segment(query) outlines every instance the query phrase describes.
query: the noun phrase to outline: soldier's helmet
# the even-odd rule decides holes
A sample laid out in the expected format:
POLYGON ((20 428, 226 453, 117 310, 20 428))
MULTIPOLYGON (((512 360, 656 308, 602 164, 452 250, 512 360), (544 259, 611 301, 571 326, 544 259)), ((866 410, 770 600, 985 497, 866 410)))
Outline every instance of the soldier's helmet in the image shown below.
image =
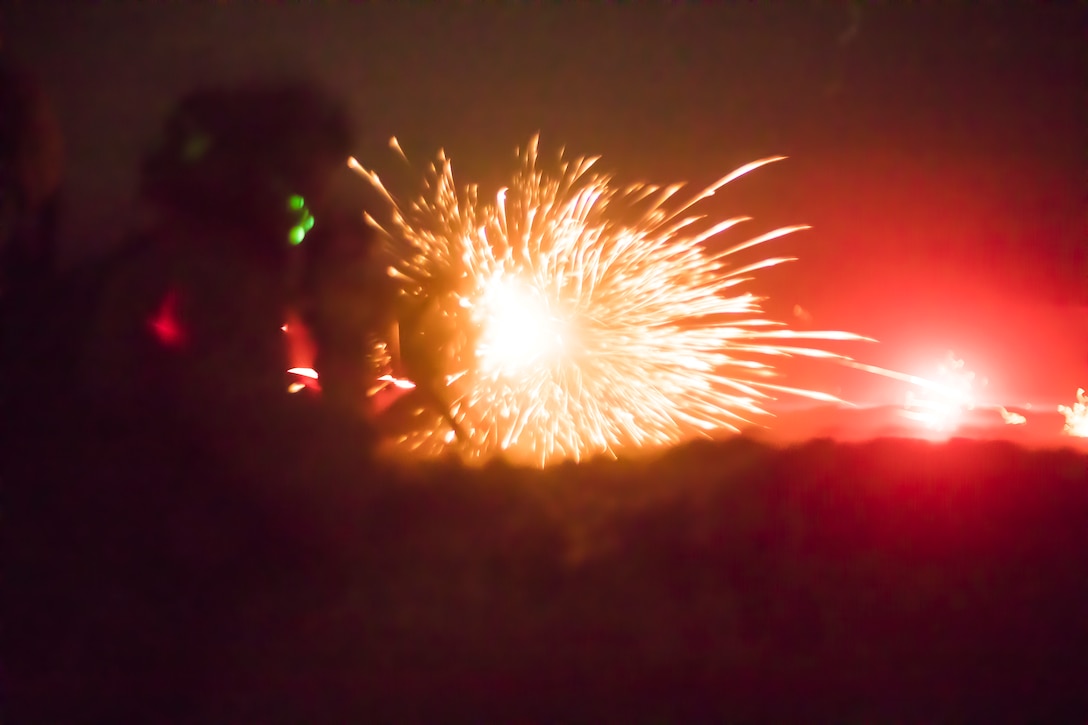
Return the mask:
POLYGON ((351 126, 345 107, 329 96, 308 84, 287 84, 199 90, 184 97, 169 116, 159 142, 144 161, 141 171, 141 198, 155 207, 209 224, 246 229, 275 248, 298 245, 313 224, 312 209, 320 205, 335 171, 344 165, 351 149, 351 126))

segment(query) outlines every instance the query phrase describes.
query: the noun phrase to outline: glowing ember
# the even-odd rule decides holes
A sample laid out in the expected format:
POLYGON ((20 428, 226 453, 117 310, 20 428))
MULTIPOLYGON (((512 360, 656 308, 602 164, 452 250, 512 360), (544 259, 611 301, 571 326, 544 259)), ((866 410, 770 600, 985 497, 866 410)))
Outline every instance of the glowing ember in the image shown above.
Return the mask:
POLYGON ((390 375, 382 375, 377 380, 390 384, 395 387, 401 389, 413 389, 417 386, 412 381, 404 379, 396 378, 390 375))
POLYGON ((1083 388, 1078 388, 1076 395, 1076 402, 1071 406, 1058 405, 1058 411, 1065 416, 1065 423, 1063 431, 1066 435, 1077 437, 1088 437, 1088 396, 1083 388))
POLYGON ((498 454, 539 465, 634 447, 672 444, 687 438, 731 431, 765 413, 766 402, 779 392, 830 402, 842 402, 823 392, 782 387, 769 381, 776 374, 768 358, 795 356, 847 360, 843 357, 796 341, 867 339, 846 332, 794 331, 763 316, 758 296, 731 291, 758 271, 793 259, 782 257, 728 265, 739 253, 806 227, 783 227, 711 255, 702 244, 746 219, 736 217, 711 226, 689 209, 738 177, 783 157, 768 158, 743 166, 683 203, 672 201, 682 185, 613 187, 609 177, 590 172, 597 159, 562 160, 557 176, 538 171, 535 138, 520 156, 521 166, 508 189, 501 190, 492 204, 479 201, 477 187, 456 188, 450 162, 441 151, 427 178, 426 193, 405 208, 398 204, 375 174, 350 161, 392 204, 392 226, 388 229, 367 218, 384 236, 393 276, 408 307, 434 309, 424 334, 412 338, 433 340, 426 354, 439 382, 427 387, 448 406, 449 421, 435 416, 430 428, 402 439, 414 450, 436 454, 454 441, 451 421, 465 432, 457 447, 471 460, 498 454))
POLYGON ((320 388, 318 372, 313 369, 308 367, 295 367, 287 370, 288 374, 296 376, 301 379, 291 382, 288 386, 288 392, 293 394, 309 388, 319 392, 320 388))
POLYGON ((1000 407, 999 411, 1004 422, 1009 425, 1021 425, 1026 424, 1026 417, 1021 414, 1008 411, 1005 407, 1000 407))

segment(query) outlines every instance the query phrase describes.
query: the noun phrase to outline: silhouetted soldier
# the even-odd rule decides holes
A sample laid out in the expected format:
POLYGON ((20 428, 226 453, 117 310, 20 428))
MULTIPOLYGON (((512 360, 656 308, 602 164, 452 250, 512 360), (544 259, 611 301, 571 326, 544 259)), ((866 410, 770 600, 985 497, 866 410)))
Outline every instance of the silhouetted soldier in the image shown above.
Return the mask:
POLYGON ((84 364, 84 380, 101 405, 137 410, 156 400, 171 417, 190 430, 202 430, 209 445, 230 447, 242 434, 241 421, 263 428, 295 402, 287 402, 288 360, 282 326, 297 299, 309 233, 319 219, 331 177, 344 166, 351 137, 343 109, 305 85, 201 91, 187 96, 168 119, 161 143, 143 165, 142 197, 150 206, 152 219, 109 278, 94 326, 92 344, 84 364))
POLYGON ((99 271, 99 291, 66 329, 86 341, 78 361, 77 382, 48 397, 56 406, 18 439, 26 452, 0 463, 4 487, 19 489, 16 504, 5 508, 7 531, 22 538, 11 568, 21 576, 47 570, 58 588, 28 583, 8 612, 25 624, 6 641, 15 672, 27 721, 63 721, 73 716, 98 721, 142 721, 161 716, 171 694, 200 687, 192 678, 213 678, 221 639, 245 624, 237 603, 298 560, 310 537, 316 537, 344 494, 365 484, 369 432, 362 423, 302 394, 290 395, 284 324, 289 308, 298 303, 310 233, 321 226, 330 179, 345 167, 350 141, 348 121, 340 106, 305 85, 198 91, 184 98, 167 121, 163 137, 142 168, 141 198, 148 206, 147 224, 99 271), (66 701, 73 704, 51 716, 37 708, 66 701))

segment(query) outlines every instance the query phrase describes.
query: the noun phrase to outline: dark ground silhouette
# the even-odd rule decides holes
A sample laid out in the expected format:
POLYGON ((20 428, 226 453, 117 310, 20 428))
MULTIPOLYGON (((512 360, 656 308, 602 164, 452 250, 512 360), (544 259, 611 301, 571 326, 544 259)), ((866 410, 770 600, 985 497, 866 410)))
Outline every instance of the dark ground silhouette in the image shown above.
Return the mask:
POLYGON ((533 472, 499 465, 473 471, 445 464, 395 470, 368 463, 345 444, 300 443, 293 471, 282 455, 262 480, 203 462, 198 452, 147 430, 79 431, 73 427, 61 455, 50 455, 43 438, 25 430, 18 465, 6 460, 4 521, 7 581, 4 620, 5 722, 326 722, 533 722, 882 721, 1071 722, 1088 714, 1088 574, 1088 457, 1070 450, 1027 451, 1006 443, 883 440, 847 445, 822 440, 780 450, 744 439, 686 446, 647 461, 593 462, 533 472))

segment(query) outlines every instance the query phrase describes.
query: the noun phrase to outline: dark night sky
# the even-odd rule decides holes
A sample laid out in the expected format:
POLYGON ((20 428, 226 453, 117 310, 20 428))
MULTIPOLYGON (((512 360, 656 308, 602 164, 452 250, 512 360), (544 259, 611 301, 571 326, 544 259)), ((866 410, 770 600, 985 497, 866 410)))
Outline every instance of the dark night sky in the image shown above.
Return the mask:
MULTIPOLYGON (((922 373, 952 348, 988 378, 1001 399, 1070 402, 1076 385, 1088 385, 1088 68, 1083 3, 930 3, 924 10, 897 3, 724 3, 720 5, 475 7, 324 4, 320 3, 10 3, 1 15, 6 44, 46 82, 61 115, 69 146, 67 237, 72 258, 108 247, 124 229, 138 159, 170 105, 185 89, 205 83, 282 74, 311 76, 350 99, 360 124, 359 158, 376 169, 396 163, 384 144, 394 133, 418 162, 445 146, 462 180, 497 186, 513 167, 513 149, 539 129, 545 149, 603 155, 602 167, 626 179, 707 184, 741 164, 765 155, 784 154, 792 158, 747 178, 705 207, 713 215, 753 214, 752 233, 800 221, 816 227, 771 249, 800 256, 802 261, 767 273, 758 284, 785 315, 797 303, 812 312, 815 326, 848 329, 881 338, 882 345, 851 350, 871 362, 922 373)), ((856 398, 868 394, 856 375, 835 382, 856 398)))

